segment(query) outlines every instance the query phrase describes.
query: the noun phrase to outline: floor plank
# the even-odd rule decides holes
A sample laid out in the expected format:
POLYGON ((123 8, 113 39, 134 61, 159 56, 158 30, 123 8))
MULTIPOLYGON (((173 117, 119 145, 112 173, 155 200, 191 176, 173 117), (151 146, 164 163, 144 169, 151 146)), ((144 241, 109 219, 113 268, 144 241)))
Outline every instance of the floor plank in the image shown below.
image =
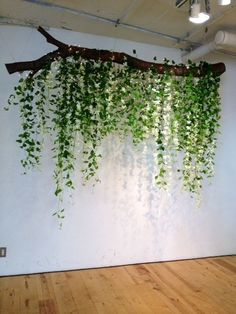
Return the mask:
POLYGON ((28 275, 5 277, 0 277, 0 314, 7 314, 121 314, 160 314, 184 313, 215 314, 236 314, 236 256, 221 257, 159 263, 154 263, 97 269, 60 272, 34 275, 28 275))

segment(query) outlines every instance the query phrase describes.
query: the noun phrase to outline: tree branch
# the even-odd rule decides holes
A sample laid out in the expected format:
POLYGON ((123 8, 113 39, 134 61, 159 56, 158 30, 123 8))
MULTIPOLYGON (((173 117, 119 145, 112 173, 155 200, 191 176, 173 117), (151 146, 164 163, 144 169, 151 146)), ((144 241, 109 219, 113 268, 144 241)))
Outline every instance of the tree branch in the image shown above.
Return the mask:
POLYGON ((37 30, 47 39, 47 42, 52 44, 58 47, 59 48, 63 49, 67 49, 68 45, 64 43, 63 43, 56 39, 47 32, 46 32, 40 25, 37 30))
MULTIPOLYGON (((173 75, 180 76, 186 76, 191 72, 195 76, 203 76, 207 72, 209 68, 203 67, 198 66, 190 69, 188 66, 182 65, 167 65, 156 63, 149 62, 135 58, 125 53, 113 52, 106 50, 100 50, 68 45, 59 41, 52 36, 45 30, 39 26, 38 31, 46 38, 48 43, 55 45, 58 49, 45 55, 38 59, 31 61, 20 62, 5 64, 6 67, 10 75, 11 74, 17 72, 31 71, 31 77, 35 74, 41 69, 49 62, 52 62, 60 57, 65 58, 72 55, 78 54, 85 59, 89 59, 105 61, 110 61, 121 64, 127 63, 130 66, 142 70, 147 70, 151 68, 155 69, 158 73, 162 74, 168 69, 173 75)), ((223 63, 210 64, 209 66, 214 76, 219 76, 225 72, 225 64, 223 63)))

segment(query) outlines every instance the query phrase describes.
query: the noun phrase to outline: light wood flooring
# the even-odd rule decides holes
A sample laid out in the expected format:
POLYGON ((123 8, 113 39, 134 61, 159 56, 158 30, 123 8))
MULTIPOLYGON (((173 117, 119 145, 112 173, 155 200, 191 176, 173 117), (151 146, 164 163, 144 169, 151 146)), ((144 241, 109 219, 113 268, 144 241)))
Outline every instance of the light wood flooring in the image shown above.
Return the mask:
POLYGON ((0 277, 0 314, 7 314, 91 314, 96 313, 107 314, 120 314, 131 313, 135 314, 150 313, 160 314, 171 313, 204 313, 208 314, 229 313, 236 314, 236 256, 223 257, 171 262, 143 264, 109 268, 51 273, 45 274, 4 277, 0 277))

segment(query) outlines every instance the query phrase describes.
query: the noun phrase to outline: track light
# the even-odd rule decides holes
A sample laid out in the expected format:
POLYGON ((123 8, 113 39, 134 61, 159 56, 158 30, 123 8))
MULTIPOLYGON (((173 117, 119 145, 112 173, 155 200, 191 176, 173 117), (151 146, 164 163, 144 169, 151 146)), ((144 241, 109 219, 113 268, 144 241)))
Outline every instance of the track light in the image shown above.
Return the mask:
MULTIPOLYGON (((210 17, 210 0, 180 0, 176 0, 176 7, 179 8, 183 6, 187 1, 189 1, 189 21, 196 24, 200 24, 206 22, 210 17)), ((224 6, 229 5, 231 4, 231 0, 218 0, 218 5, 224 6)))
POLYGON ((231 4, 231 0, 218 0, 218 4, 224 6, 224 5, 228 5, 231 4))
POLYGON ((200 24, 206 22, 210 17, 209 10, 210 12, 209 1, 207 0, 203 1, 197 0, 191 0, 190 3, 190 10, 189 21, 196 24, 200 24), (204 6, 203 7, 202 2, 204 2, 204 6))

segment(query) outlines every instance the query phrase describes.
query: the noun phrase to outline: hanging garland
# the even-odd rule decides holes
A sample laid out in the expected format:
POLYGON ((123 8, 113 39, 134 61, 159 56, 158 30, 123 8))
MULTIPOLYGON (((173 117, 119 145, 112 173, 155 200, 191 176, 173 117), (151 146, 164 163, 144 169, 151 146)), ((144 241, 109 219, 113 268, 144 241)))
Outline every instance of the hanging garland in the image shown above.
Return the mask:
MULTIPOLYGON (((135 146, 152 137, 156 144, 156 169, 155 180, 158 187, 163 188, 168 187, 169 179, 174 168, 174 162, 178 159, 182 160, 181 166, 176 169, 179 173, 185 188, 192 194, 199 194, 204 177, 211 177, 214 173, 214 160, 220 115, 220 100, 218 92, 221 70, 206 63, 202 63, 198 66, 192 63, 187 66, 171 64, 167 59, 163 65, 153 63, 144 69, 129 63, 131 59, 141 60, 122 54, 123 61, 115 63, 114 58, 108 58, 107 51, 105 60, 101 58, 95 59, 81 55, 85 48, 77 47, 73 54, 65 55, 57 52, 56 56, 51 53, 37 60, 37 67, 31 66, 32 72, 25 78, 21 78, 13 93, 8 100, 8 105, 19 105, 22 129, 17 141, 25 153, 25 157, 20 161, 26 172, 30 169, 39 166, 45 136, 51 135, 53 139, 54 178, 56 187, 55 194, 62 204, 65 188, 74 189, 73 174, 78 150, 82 161, 82 167, 81 172, 84 180, 88 182, 92 178, 98 179, 96 175, 101 156, 98 149, 102 142, 109 134, 116 133, 122 138, 131 134, 135 146)), ((29 69, 29 62, 6 65, 11 73, 24 69, 29 69)), ((40 32, 52 42, 65 51, 73 48, 57 41, 41 28, 40 32)), ((60 218, 64 217, 64 209, 61 205, 55 214, 60 218)))

